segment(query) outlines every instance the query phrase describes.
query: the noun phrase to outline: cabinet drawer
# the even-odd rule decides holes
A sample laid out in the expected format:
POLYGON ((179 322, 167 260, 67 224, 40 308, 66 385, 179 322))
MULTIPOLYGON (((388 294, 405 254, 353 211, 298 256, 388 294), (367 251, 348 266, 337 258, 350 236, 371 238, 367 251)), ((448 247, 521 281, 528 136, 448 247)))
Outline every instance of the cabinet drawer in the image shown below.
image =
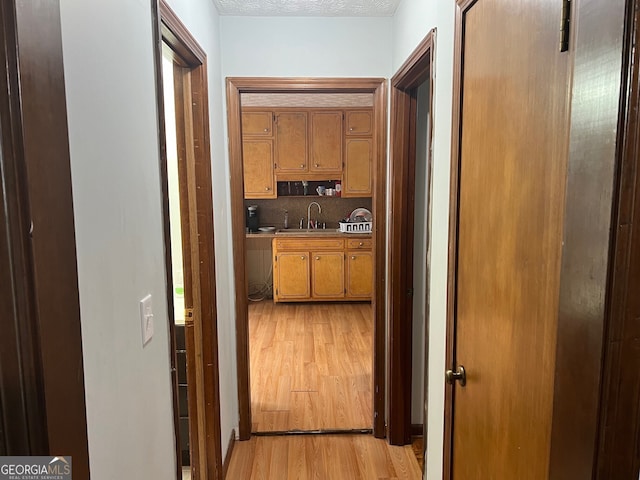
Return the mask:
POLYGON ((340 238, 323 239, 299 238, 294 239, 273 239, 273 246, 276 251, 286 250, 307 251, 330 250, 344 250, 344 240, 340 238))
POLYGON ((347 239, 347 249, 351 250, 354 249, 372 249, 373 243, 372 239, 365 239, 362 238, 358 239, 347 239))

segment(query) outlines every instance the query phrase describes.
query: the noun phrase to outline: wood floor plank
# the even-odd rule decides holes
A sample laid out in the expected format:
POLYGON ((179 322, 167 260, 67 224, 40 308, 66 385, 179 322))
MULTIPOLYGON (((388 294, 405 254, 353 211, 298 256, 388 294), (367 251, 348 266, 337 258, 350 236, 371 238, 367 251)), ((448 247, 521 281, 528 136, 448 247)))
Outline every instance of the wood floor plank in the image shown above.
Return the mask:
POLYGON ((315 480, 381 480, 386 479, 409 480, 419 480, 421 476, 420 468, 410 446, 405 447, 389 446, 385 440, 377 439, 370 435, 304 435, 302 436, 268 437, 252 437, 250 441, 236 442, 229 466, 227 478, 234 480, 280 480, 284 479, 315 480))
POLYGON ((249 325, 252 425, 254 430, 263 432, 284 430, 351 429, 371 428, 373 421, 372 403, 373 321, 371 305, 367 303, 346 304, 334 303, 285 304, 262 301, 249 304, 249 325), (274 415, 274 412, 285 412, 289 415, 274 415))

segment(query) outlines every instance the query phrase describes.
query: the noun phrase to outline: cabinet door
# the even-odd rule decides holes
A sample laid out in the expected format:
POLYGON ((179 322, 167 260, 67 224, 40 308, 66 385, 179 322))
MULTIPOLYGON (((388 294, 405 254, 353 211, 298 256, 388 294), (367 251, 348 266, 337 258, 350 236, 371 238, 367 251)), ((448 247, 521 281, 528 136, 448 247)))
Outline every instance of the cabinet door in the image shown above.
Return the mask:
POLYGON ((309 256, 308 252, 278 252, 275 257, 274 266, 274 286, 275 290, 274 297, 274 301, 308 299, 310 296, 310 279, 309 256))
POLYGON ((275 167, 276 173, 301 173, 308 172, 307 151, 307 112, 280 112, 276 114, 276 142, 275 167))
POLYGON ((243 139, 244 198, 252 199, 259 198, 276 198, 277 194, 275 186, 273 159, 273 144, 271 139, 243 139))
POLYGON ((372 135, 373 122, 372 119, 372 111, 347 111, 346 116, 346 130, 345 132, 347 136, 353 136, 372 135))
POLYGON ((344 251, 338 252, 311 252, 313 265, 312 274, 312 296, 315 298, 343 298, 345 294, 344 283, 344 251))
POLYGON ((353 298, 371 299, 373 287, 373 261, 372 252, 368 251, 352 251, 347 253, 347 296, 353 298))
POLYGON ((334 174, 338 177, 342 170, 343 140, 342 111, 324 112, 311 112, 311 125, 310 154, 311 155, 309 168, 310 172, 334 174))
POLYGON ((342 197, 368 197, 372 195, 372 153, 373 143, 371 138, 347 138, 345 152, 345 165, 343 173, 342 197))
POLYGON ((263 112, 242 112, 242 135, 245 136, 249 135, 254 136, 272 136, 273 132, 272 127, 273 112, 269 111, 263 112))

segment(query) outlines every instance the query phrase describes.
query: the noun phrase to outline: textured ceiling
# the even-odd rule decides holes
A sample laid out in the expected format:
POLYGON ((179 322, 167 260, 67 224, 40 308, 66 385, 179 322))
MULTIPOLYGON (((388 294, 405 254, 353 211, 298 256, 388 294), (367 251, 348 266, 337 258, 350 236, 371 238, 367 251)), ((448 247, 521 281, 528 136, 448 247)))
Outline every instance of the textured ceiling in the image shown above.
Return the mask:
POLYGON ((221 15, 254 16, 298 16, 341 17, 392 16, 401 0, 213 0, 221 15))

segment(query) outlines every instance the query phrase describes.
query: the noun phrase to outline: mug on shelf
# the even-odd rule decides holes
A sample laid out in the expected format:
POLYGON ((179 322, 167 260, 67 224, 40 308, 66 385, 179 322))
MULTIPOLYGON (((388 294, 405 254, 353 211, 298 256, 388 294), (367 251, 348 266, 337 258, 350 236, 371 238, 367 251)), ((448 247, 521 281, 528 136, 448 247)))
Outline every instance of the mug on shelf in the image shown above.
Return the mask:
POLYGON ((321 196, 325 195, 326 189, 324 186, 319 186, 316 188, 317 194, 321 196))

